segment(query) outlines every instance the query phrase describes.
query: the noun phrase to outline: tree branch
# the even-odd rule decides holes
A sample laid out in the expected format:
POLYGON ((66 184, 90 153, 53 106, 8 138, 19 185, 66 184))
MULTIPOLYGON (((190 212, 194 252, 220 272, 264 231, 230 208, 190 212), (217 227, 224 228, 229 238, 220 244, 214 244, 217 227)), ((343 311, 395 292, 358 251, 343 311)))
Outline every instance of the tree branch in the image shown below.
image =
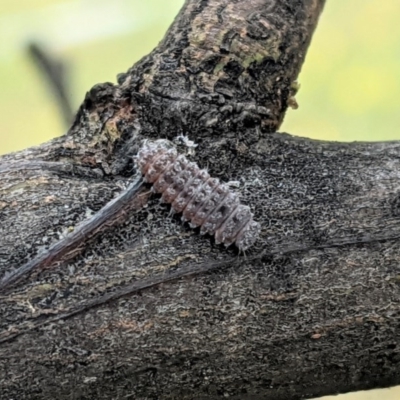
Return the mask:
POLYGON ((37 43, 29 43, 28 50, 29 54, 43 74, 43 76, 48 83, 50 88, 53 92, 60 110, 60 113, 68 128, 69 127, 73 119, 74 114, 69 93, 67 87, 69 86, 66 78, 66 67, 65 63, 54 59, 37 43))
POLYGON ((43 145, 0 157, 0 276, 15 272, 44 255, 83 226, 95 227, 82 243, 73 241, 78 253, 53 257, 45 268, 34 268, 0 293, 0 389, 5 398, 57 399, 78 398, 180 398, 295 399, 400 384, 399 246, 400 224, 399 197, 400 145, 396 143, 334 143, 302 139, 272 132, 278 127, 295 88, 294 84, 322 7, 323 1, 188 0, 159 46, 119 78, 119 85, 101 84, 89 91, 68 134, 43 145), (262 227, 260 239, 244 256, 215 244, 212 237, 202 236, 169 213, 169 206, 160 204, 158 196, 146 196, 145 202, 126 204, 100 226, 89 225, 113 205, 119 205, 136 170, 132 159, 145 137, 171 138, 183 133, 198 143, 193 160, 223 181, 238 180, 241 201, 251 207, 262 227))

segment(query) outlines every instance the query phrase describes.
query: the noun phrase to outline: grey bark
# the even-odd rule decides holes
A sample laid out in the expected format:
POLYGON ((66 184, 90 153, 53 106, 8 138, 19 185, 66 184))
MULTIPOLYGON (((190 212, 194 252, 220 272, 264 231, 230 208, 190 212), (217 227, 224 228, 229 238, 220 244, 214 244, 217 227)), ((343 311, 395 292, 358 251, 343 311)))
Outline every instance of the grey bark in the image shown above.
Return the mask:
POLYGON ((400 384, 399 352, 400 218, 399 176, 400 145, 396 143, 336 143, 307 140, 276 132, 294 95, 298 74, 324 1, 188 0, 160 45, 113 84, 96 85, 87 95, 68 134, 48 143, 0 158, 0 319, 0 386, 2 399, 197 399, 201 398, 272 399, 296 399, 400 384), (215 244, 212 237, 205 237, 181 222, 144 184, 131 198, 124 191, 138 175, 132 160, 143 138, 171 138, 184 133, 199 144, 193 159, 223 181, 238 180, 241 201, 251 207, 262 226, 261 239, 244 255, 215 244), (89 237, 80 229, 123 192, 125 202, 112 212, 112 218, 97 225, 89 237), (82 241, 55 255, 49 251, 75 234, 82 231, 82 241))

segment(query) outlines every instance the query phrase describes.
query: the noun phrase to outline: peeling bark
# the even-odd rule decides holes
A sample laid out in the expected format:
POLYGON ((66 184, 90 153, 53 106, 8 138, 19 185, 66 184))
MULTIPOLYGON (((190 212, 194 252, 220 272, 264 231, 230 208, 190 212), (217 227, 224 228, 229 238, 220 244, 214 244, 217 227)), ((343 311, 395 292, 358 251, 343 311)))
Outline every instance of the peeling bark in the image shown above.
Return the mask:
POLYGON ((180 398, 295 399, 400 384, 399 238, 400 234, 399 183, 400 144, 394 142, 346 144, 307 140, 276 132, 295 91, 295 82, 324 1, 188 0, 158 47, 119 78, 118 85, 100 84, 89 91, 68 134, 45 145, 0 157, 0 279, 36 260, 98 216, 109 202, 122 196, 137 175, 132 159, 144 138, 169 138, 185 134, 198 143, 193 160, 223 181, 237 180, 242 202, 249 205, 262 226, 261 239, 244 255, 215 244, 213 239, 187 227, 143 185, 137 198, 126 202, 109 222, 97 226, 89 240, 84 236, 65 252, 21 274, 16 280, 0 286, 0 386, 3 399, 41 399, 180 398))

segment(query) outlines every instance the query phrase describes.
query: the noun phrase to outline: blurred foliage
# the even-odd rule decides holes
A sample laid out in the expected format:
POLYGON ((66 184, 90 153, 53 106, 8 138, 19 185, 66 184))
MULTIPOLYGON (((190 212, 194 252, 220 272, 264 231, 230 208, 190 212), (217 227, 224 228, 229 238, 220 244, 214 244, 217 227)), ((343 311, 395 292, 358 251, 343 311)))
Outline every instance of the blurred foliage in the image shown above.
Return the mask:
MULTIPOLYGON (((27 54, 26 45, 34 40, 44 45, 52 55, 66 61, 69 67, 71 96, 77 109, 87 90, 97 83, 108 81, 115 82, 117 73, 126 71, 132 64, 154 48, 177 13, 184 0, 115 0, 111 2, 104 0, 0 0, 0 35, 2 39, 0 50, 0 104, 2 115, 0 126, 0 154, 37 144, 63 133, 65 129, 47 85, 27 54)), ((400 8, 400 0, 386 0, 382 2, 371 0, 328 0, 299 79, 301 89, 296 97, 300 107, 297 111, 289 110, 280 130, 303 136, 331 140, 380 140, 399 139, 400 116, 397 99, 400 88, 400 26, 398 19, 400 8)), ((400 388, 396 388, 338 396, 328 396, 323 400, 394 400, 400 398, 400 388)))
POLYGON ((400 26, 397 19, 400 14, 400 0, 386 0, 378 3, 373 0, 328 0, 319 23, 299 79, 301 89, 296 97, 300 106, 298 110, 288 112, 282 130, 302 136, 324 139, 347 141, 359 140, 363 141, 400 139, 398 129, 400 125, 400 114, 398 110, 398 97, 400 90, 400 26))
POLYGON ((70 90, 76 110, 83 99, 86 92, 97 83, 109 81, 115 83, 117 74, 126 71, 132 64, 154 48, 160 40, 183 3, 183 0, 148 0, 144 2, 140 0, 71 0, 67 1, 55 0, 0 0, 0 36, 2 40, 0 48, 0 105, 2 112, 2 118, 0 124, 0 154, 25 148, 45 141, 66 131, 51 92, 38 69, 28 55, 27 46, 29 42, 35 41, 43 45, 52 56, 66 61, 70 78, 70 90))

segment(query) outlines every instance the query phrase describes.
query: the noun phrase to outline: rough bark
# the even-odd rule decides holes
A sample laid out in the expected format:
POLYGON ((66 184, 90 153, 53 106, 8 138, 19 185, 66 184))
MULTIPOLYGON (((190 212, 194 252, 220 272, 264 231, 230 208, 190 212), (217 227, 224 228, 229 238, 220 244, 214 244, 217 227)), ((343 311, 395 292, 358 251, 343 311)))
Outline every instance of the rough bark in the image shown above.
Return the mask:
POLYGON ((22 274, 19 280, 0 286, 0 386, 2 399, 68 399, 177 398, 298 399, 400 383, 399 245, 400 229, 399 187, 400 153, 399 143, 332 143, 296 138, 276 132, 296 88, 295 82, 324 1, 254 0, 188 0, 159 47, 120 77, 117 85, 99 84, 88 93, 69 133, 44 145, 0 158, 0 274, 6 277, 46 252, 123 191, 137 174, 132 159, 144 137, 171 138, 184 133, 199 144, 193 159, 223 181, 237 180, 242 202, 250 205, 263 229, 257 244, 244 255, 215 244, 212 237, 204 237, 169 214, 169 206, 159 204, 159 198, 142 185, 139 195, 123 204, 110 223, 99 226, 94 237, 22 274))

